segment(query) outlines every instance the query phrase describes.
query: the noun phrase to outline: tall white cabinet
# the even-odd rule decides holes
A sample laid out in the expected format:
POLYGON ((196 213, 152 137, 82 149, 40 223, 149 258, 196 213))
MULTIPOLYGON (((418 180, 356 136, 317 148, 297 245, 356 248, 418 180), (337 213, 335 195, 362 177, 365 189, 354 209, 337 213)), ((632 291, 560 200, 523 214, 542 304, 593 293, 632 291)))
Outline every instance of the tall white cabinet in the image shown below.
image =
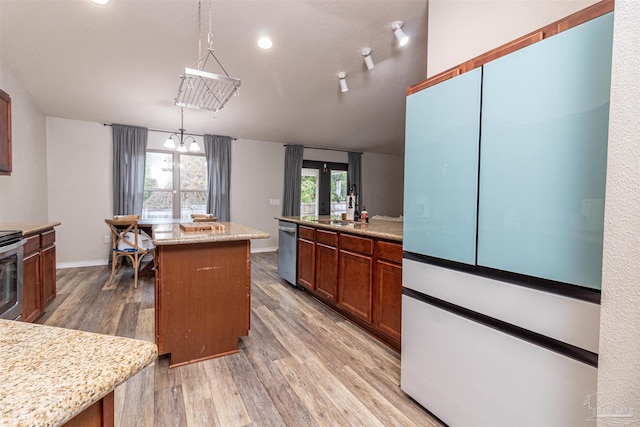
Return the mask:
POLYGON ((612 11, 407 97, 403 265, 402 389, 449 425, 527 426, 552 425, 588 425, 596 389, 599 313, 613 18, 612 11))

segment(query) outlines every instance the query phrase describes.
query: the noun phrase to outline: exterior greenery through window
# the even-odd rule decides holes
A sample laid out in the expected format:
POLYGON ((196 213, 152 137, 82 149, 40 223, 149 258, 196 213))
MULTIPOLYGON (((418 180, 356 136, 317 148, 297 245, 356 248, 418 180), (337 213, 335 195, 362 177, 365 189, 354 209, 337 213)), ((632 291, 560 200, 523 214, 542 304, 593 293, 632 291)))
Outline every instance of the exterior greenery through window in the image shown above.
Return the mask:
POLYGON ((305 216, 310 215, 314 216, 321 215, 339 215, 346 212, 347 180, 347 171, 348 165, 344 163, 321 162, 304 160, 303 164, 301 184, 301 215, 305 216))
POLYGON ((205 155, 200 154, 191 154, 175 152, 148 150, 146 156, 145 182, 142 217, 147 218, 189 218, 192 213, 206 213, 207 168, 205 155))

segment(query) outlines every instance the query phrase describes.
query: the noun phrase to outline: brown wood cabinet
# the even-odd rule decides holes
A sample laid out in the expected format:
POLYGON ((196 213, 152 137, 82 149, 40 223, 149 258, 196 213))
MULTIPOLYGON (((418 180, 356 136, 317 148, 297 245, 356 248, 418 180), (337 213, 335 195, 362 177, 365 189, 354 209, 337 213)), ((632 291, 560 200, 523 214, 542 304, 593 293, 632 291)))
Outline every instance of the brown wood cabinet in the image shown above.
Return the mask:
POLYGON ((52 303, 56 295, 56 258, 55 235, 54 229, 40 234, 41 244, 41 264, 42 290, 41 297, 44 307, 46 307, 52 303))
POLYGON ((85 410, 63 425, 63 427, 113 427, 115 419, 114 416, 114 392, 112 392, 86 409, 85 410))
POLYGON ((327 300, 335 303, 337 299, 338 263, 338 250, 337 246, 338 238, 338 233, 324 230, 316 230, 317 241, 315 251, 316 251, 315 262, 315 284, 318 295, 327 300))
POLYGON ((380 241, 378 243, 378 258, 376 264, 376 302, 375 325, 377 329, 386 334, 391 338, 399 343, 401 338, 402 264, 402 245, 393 243, 380 241))
POLYGON ((23 248, 23 304, 21 316, 23 321, 31 322, 38 318, 55 298, 56 294, 56 257, 55 232, 52 228, 35 234, 25 235, 26 242, 23 248))
POLYGON ((315 297, 396 349, 400 350, 401 332, 402 260, 402 244, 364 236, 299 225, 298 230, 298 272, 297 283, 305 288, 315 297))
POLYGON ((371 256, 364 255, 341 250, 339 257, 339 268, 340 270, 338 284, 338 306, 368 323, 372 323, 373 281, 373 260, 371 256))
POLYGON ((298 235, 298 275, 297 284, 307 289, 311 290, 315 290, 315 229, 309 227, 299 226, 298 235))
POLYGON ((200 243, 157 245, 155 250, 156 272, 155 301, 156 329, 156 341, 159 355, 171 353, 170 366, 173 367, 211 358, 239 352, 239 337, 248 335, 250 324, 250 240, 200 243))
POLYGON ((42 313, 43 307, 41 297, 41 273, 40 250, 40 239, 39 234, 26 239, 26 243, 23 247, 23 297, 21 317, 23 321, 30 322, 34 321, 42 313))
POLYGON ((0 175, 10 175, 12 171, 12 159, 11 136, 11 97, 5 92, 0 89, 0 175))

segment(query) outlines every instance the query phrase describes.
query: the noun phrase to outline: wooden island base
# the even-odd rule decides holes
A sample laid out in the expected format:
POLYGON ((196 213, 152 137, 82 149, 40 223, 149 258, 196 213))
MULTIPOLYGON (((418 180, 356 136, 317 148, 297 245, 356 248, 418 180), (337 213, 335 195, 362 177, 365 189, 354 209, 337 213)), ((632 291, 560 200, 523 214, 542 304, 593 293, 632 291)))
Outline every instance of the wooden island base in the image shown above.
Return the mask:
POLYGON ((239 338, 248 335, 250 324, 250 240, 245 240, 197 243, 158 245, 156 249, 156 284, 155 288, 156 340, 160 354, 171 354, 169 366, 173 367, 239 352, 239 338))

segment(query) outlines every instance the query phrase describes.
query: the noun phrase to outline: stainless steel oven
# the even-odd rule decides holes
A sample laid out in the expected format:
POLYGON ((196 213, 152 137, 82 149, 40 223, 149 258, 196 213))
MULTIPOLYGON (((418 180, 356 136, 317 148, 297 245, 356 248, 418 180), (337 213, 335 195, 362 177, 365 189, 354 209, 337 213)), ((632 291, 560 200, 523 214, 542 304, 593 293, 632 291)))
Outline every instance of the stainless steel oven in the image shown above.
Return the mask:
POLYGON ((22 289, 23 267, 23 246, 25 241, 22 237, 22 231, 0 231, 0 318, 14 320, 19 320, 22 308, 22 289))

